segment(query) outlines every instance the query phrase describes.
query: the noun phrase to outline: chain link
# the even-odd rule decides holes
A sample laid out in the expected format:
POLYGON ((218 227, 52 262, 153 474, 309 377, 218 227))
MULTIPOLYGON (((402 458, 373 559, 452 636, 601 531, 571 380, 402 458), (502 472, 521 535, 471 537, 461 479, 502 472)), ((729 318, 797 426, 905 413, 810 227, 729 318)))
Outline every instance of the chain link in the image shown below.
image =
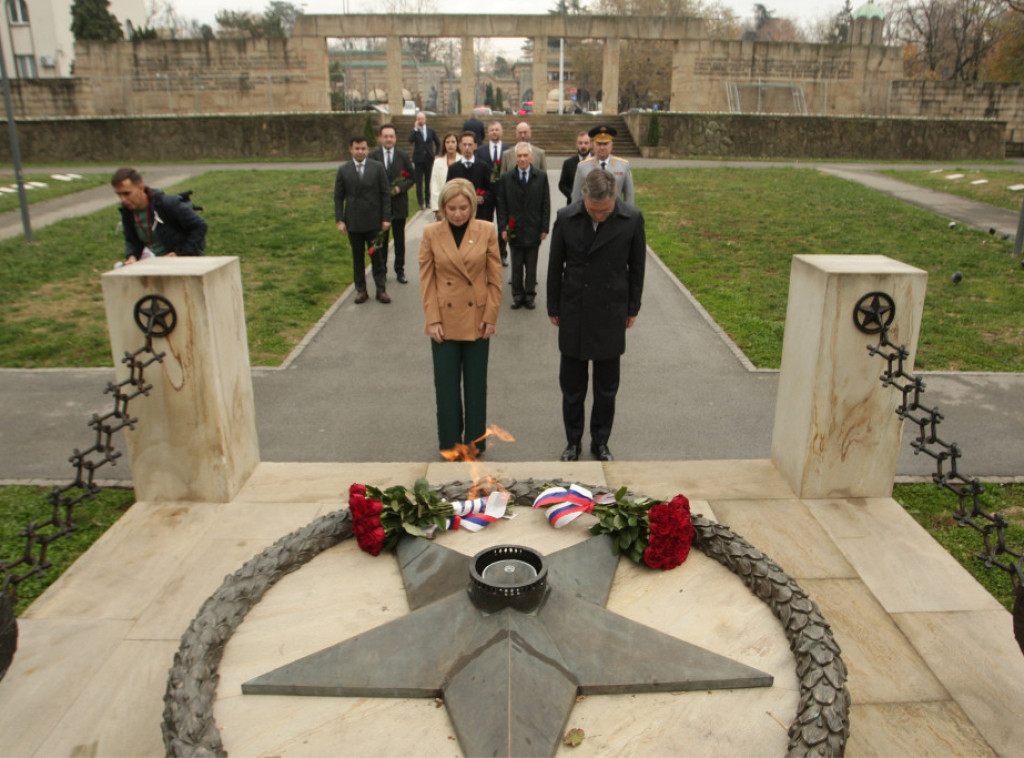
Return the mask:
MULTIPOLYGON (((909 359, 909 352, 904 345, 897 345, 890 341, 888 334, 892 318, 869 318, 875 328, 865 329, 861 325, 855 312, 855 321, 865 333, 878 333, 878 344, 866 347, 870 355, 879 356, 886 361, 886 368, 880 379, 883 385, 901 392, 902 399, 895 412, 899 418, 917 427, 917 437, 910 443, 916 455, 923 454, 933 459, 937 467, 931 479, 938 487, 954 494, 959 504, 953 514, 959 526, 972 528, 982 536, 984 551, 974 555, 989 568, 997 568, 1009 573, 1016 597, 1014 610, 1015 636, 1024 653, 1024 553, 1007 545, 1005 531, 1011 525, 1001 513, 989 513, 982 508, 980 497, 985 490, 978 478, 965 475, 959 471, 958 462, 963 455, 958 443, 944 441, 938 434, 938 428, 944 417, 937 408, 925 405, 921 400, 926 387, 923 379, 907 370, 906 363, 909 359)), ((876 304, 862 305, 869 296, 865 296, 857 308, 859 312, 881 311, 876 304)))
POLYGON ((85 450, 75 449, 69 460, 75 470, 74 480, 63 486, 56 486, 45 496, 51 507, 49 519, 41 522, 29 522, 18 535, 25 538, 25 547, 20 557, 12 561, 0 561, 2 576, 0 592, 16 596, 18 584, 27 579, 43 575, 52 564, 46 556, 50 544, 75 532, 74 507, 85 500, 94 498, 101 488, 96 482, 96 472, 107 465, 114 465, 123 454, 114 448, 113 435, 124 428, 133 429, 137 419, 129 414, 129 403, 140 396, 146 396, 153 387, 145 381, 145 370, 154 363, 161 363, 166 353, 155 353, 152 344, 152 335, 148 335, 144 346, 134 352, 126 352, 121 362, 129 366, 129 377, 120 383, 108 382, 104 394, 113 394, 113 409, 106 414, 94 414, 88 423, 94 433, 93 444, 85 450))

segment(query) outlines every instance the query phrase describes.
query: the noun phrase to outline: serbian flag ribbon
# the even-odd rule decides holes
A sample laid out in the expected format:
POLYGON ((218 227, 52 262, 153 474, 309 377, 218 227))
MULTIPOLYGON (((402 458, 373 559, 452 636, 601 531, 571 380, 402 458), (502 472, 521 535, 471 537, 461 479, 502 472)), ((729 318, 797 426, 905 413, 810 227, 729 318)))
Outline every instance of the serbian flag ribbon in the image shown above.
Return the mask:
POLYGON ((547 519, 554 528, 561 528, 570 523, 583 513, 592 513, 596 501, 590 491, 574 483, 568 489, 559 487, 549 488, 540 493, 533 504, 533 508, 545 507, 547 519))
POLYGON ((452 501, 453 515, 459 517, 459 528, 471 531, 478 531, 504 516, 509 498, 509 492, 494 491, 486 498, 481 497, 467 500, 452 501))

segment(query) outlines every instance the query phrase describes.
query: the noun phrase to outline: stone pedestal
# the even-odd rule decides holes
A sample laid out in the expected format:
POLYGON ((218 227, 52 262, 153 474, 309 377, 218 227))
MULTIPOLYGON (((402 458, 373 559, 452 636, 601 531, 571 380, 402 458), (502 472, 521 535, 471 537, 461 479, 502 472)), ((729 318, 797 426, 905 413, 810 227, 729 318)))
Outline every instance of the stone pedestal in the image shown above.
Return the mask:
POLYGON ((895 317, 889 329, 889 340, 908 349, 910 356, 904 368, 911 371, 916 351, 928 273, 881 255, 796 255, 793 260, 771 453, 773 463, 801 498, 852 497, 889 497, 899 458, 902 423, 894 413, 902 397, 895 389, 884 387, 879 379, 886 367, 884 359, 868 354, 867 345, 877 344, 878 336, 861 332, 854 323, 854 310, 859 300, 868 293, 885 292, 895 301, 895 317))
POLYGON ((153 258, 102 275, 102 282, 113 357, 119 382, 129 377, 129 370, 121 361, 126 352, 133 352, 145 345, 145 335, 135 323, 134 306, 145 295, 160 295, 174 305, 177 325, 165 338, 153 337, 154 351, 167 353, 163 361, 145 368, 146 381, 154 386, 148 397, 139 397, 130 403, 130 414, 138 418, 135 430, 125 431, 136 495, 139 500, 229 502, 260 461, 239 264, 237 257, 153 258))

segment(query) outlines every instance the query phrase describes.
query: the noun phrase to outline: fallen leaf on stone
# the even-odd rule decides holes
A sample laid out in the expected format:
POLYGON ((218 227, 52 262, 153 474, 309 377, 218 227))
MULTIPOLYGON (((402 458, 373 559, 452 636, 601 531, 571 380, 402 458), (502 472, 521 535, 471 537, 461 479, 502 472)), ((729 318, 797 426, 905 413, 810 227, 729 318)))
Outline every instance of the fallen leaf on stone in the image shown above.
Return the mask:
POLYGON ((566 732, 563 739, 563 744, 574 748, 579 746, 582 742, 585 735, 583 730, 579 728, 573 728, 566 732))

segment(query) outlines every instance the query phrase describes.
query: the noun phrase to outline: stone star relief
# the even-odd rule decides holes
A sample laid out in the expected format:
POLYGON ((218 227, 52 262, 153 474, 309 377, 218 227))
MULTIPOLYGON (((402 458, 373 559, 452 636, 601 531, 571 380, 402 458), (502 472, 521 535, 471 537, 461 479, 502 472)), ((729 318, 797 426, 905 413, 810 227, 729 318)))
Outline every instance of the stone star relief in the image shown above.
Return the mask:
POLYGON ((502 756, 555 755, 577 695, 589 695, 760 687, 772 686, 774 677, 606 610, 606 604, 618 560, 609 537, 603 534, 544 557, 548 572, 548 593, 540 607, 528 614, 509 608, 488 615, 475 607, 466 591, 472 557, 419 538, 403 538, 397 551, 411 613, 253 679, 241 686, 244 694, 365 697, 442 698, 464 754, 502 756))

